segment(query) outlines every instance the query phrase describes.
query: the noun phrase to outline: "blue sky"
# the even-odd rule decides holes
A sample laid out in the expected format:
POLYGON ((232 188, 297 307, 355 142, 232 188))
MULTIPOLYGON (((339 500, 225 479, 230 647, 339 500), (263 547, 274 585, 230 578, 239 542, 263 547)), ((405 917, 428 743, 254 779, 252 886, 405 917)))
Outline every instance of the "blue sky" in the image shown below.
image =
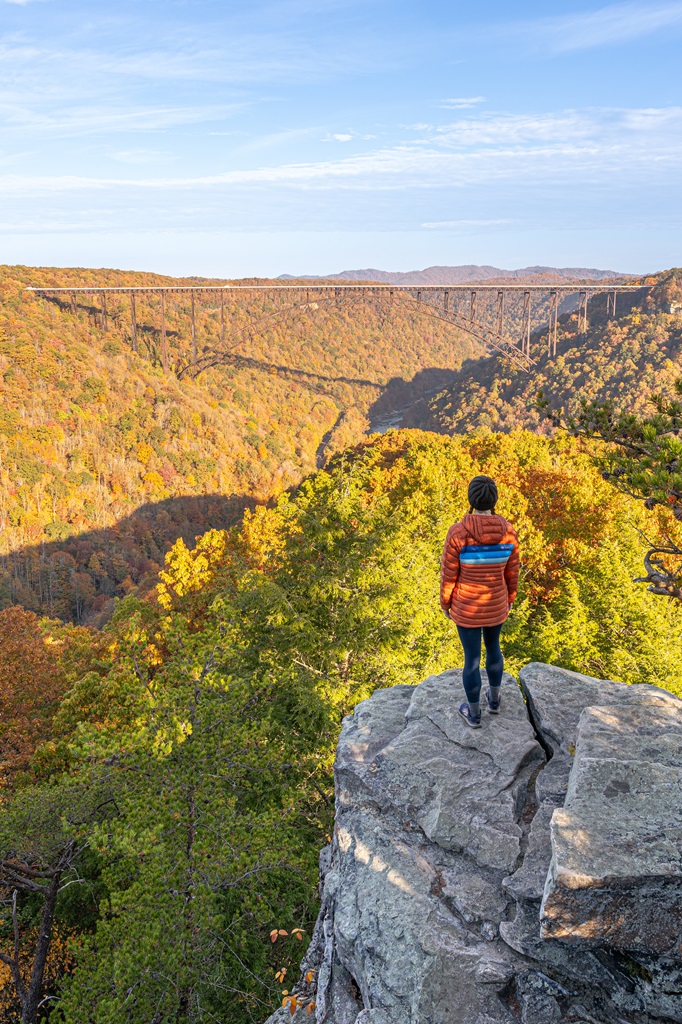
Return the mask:
POLYGON ((48 265, 115 266, 172 273, 229 276, 326 273, 353 267, 405 270, 435 264, 486 263, 508 267, 542 264, 603 267, 640 273, 682 263, 682 87, 678 60, 682 41, 682 0, 598 4, 584 0, 479 4, 422 0, 145 0, 0 0, 0 262, 48 265))

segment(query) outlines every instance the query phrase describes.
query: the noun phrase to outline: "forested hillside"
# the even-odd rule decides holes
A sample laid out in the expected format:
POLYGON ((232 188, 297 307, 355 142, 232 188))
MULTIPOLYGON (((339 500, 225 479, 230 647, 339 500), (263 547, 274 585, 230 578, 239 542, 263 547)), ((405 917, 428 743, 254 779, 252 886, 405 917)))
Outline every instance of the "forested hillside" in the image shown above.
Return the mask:
MULTIPOLYGON (((154 585, 165 552, 179 535, 189 543, 206 529, 234 522, 244 507, 270 499, 322 464, 330 453, 358 440, 368 426, 367 413, 392 379, 394 391, 414 397, 449 380, 451 369, 481 350, 457 330, 400 305, 358 300, 342 306, 317 304, 260 334, 251 330, 251 322, 273 311, 254 302, 227 304, 226 348, 239 342, 223 364, 193 379, 179 380, 172 369, 187 361, 190 350, 189 296, 169 297, 166 316, 172 372, 165 376, 160 365, 158 298, 137 297, 139 353, 131 352, 131 315, 127 297, 109 300, 105 323, 98 296, 78 297, 74 316, 68 298, 63 303, 37 298, 25 286, 202 284, 197 278, 182 282, 156 275, 87 270, 43 270, 3 267, 0 278, 0 608, 16 603, 66 619, 101 621, 110 614, 114 598, 154 585)), ((197 340, 200 349, 219 340, 221 315, 211 294, 196 301, 197 340)))
MULTIPOLYGON (((165 553, 179 535, 188 543, 207 529, 235 522, 244 508, 272 499, 364 434, 370 422, 396 423, 395 408, 407 409, 404 424, 447 433, 473 429, 510 430, 520 426, 548 430, 533 406, 541 388, 553 403, 574 410, 580 398, 612 398, 623 407, 643 410, 650 393, 667 387, 680 373, 681 317, 668 311, 682 292, 677 271, 663 276, 646 302, 622 299, 617 320, 606 320, 602 297, 591 305, 588 335, 578 337, 576 315, 566 312, 560 320, 558 358, 546 358, 546 335, 534 336, 535 370, 529 375, 497 357, 483 357, 478 344, 451 326, 421 314, 407 301, 370 297, 312 302, 288 318, 279 315, 288 298, 227 299, 222 362, 194 379, 177 375, 191 353, 189 296, 169 297, 166 310, 170 371, 161 368, 158 296, 137 296, 138 352, 132 351, 132 324, 128 297, 109 298, 105 319, 99 295, 46 300, 26 291, 26 286, 205 284, 196 278, 181 282, 155 275, 97 271, 2 268, 0 278, 0 608, 14 603, 69 620, 103 623, 112 612, 114 598, 153 587, 165 553), (264 331, 258 326, 265 316, 274 320, 264 331)), ((196 301, 197 348, 220 346, 221 314, 215 295, 207 293, 196 301)), ((520 309, 509 303, 507 328, 518 331, 520 309)))
MULTIPOLYGON (((259 506, 230 531, 210 530, 191 551, 179 540, 167 556, 160 583, 145 599, 126 597, 102 631, 44 620, 18 608, 1 611, 3 694, 1 850, 12 850, 11 885, 18 888, 19 964, 26 979, 39 951, 38 924, 57 865, 65 886, 56 903, 41 1013, 57 1024, 137 1024, 144 1021, 229 1021, 233 1024, 260 1023, 289 990, 316 915, 317 852, 329 836, 333 811, 332 760, 341 718, 376 688, 411 682, 462 662, 455 630, 439 611, 439 555, 447 527, 466 510, 466 484, 477 471, 493 474, 500 486, 499 511, 518 525, 523 559, 520 594, 504 636, 509 669, 536 659, 614 679, 655 683, 682 694, 680 607, 653 598, 633 582, 642 552, 640 529, 656 530, 658 510, 649 513, 603 479, 578 441, 561 435, 549 440, 527 432, 453 438, 399 430, 349 449, 270 508, 259 506), (22 673, 3 671, 20 660, 22 673)), ((9 967, 0 967, 0 1005, 6 1022, 18 1020, 18 1002, 9 967)), ((0 950, 8 957, 14 945, 9 890, 6 914, 0 915, 0 950)))
POLYGON ((588 331, 584 336, 578 333, 577 313, 564 314, 559 320, 557 357, 548 358, 546 332, 534 335, 530 353, 537 362, 530 374, 497 357, 488 357, 466 365, 443 391, 409 410, 402 423, 444 433, 461 433, 475 427, 504 432, 521 427, 542 431, 550 428, 536 408, 536 395, 541 389, 554 409, 561 407, 569 414, 578 412, 581 400, 612 400, 618 408, 640 413, 647 411, 651 394, 668 391, 682 374, 682 284, 682 271, 671 271, 661 276, 645 301, 619 296, 620 311, 617 319, 606 319, 603 295, 590 302, 588 331))

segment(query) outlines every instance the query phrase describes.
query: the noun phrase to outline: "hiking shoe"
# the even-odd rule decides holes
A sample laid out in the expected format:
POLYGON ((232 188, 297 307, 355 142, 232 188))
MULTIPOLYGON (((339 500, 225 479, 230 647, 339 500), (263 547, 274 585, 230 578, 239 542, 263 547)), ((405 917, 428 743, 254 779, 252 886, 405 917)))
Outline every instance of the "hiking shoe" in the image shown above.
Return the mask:
POLYGON ((490 689, 485 690, 485 695, 488 712, 491 714, 499 714, 501 703, 501 699, 495 702, 492 701, 490 695, 490 689))
POLYGON ((480 714, 475 718, 471 716, 469 706, 467 702, 463 702, 458 709, 459 714, 470 728, 481 728, 481 718, 480 714))

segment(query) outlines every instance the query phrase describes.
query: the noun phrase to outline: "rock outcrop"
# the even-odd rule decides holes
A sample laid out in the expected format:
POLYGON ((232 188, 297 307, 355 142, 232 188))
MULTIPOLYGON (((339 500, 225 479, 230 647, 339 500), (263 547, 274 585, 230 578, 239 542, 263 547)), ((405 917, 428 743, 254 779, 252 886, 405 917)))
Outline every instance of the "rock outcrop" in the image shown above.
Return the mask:
POLYGON ((268 1023, 315 1021, 319 1024, 648 1024, 682 1019, 682 701, 653 686, 630 687, 534 663, 521 671, 520 686, 508 675, 504 681, 502 715, 486 718, 482 730, 470 730, 456 714, 462 691, 460 671, 431 677, 416 687, 400 686, 377 692, 344 721, 336 762, 336 825, 333 843, 321 856, 321 910, 298 991, 301 1009, 277 1011, 268 1023))

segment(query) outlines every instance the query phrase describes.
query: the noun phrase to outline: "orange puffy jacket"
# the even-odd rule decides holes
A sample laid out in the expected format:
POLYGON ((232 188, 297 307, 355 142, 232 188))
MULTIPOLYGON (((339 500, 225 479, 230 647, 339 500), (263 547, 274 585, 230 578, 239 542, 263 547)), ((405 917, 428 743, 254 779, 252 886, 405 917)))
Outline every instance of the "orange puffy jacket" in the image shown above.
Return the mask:
POLYGON ((519 563, 519 545, 516 530, 500 515, 469 514, 449 529, 442 557, 440 594, 441 606, 458 625, 466 627, 494 626, 503 623, 507 619, 509 606, 515 599, 518 587, 519 563))

